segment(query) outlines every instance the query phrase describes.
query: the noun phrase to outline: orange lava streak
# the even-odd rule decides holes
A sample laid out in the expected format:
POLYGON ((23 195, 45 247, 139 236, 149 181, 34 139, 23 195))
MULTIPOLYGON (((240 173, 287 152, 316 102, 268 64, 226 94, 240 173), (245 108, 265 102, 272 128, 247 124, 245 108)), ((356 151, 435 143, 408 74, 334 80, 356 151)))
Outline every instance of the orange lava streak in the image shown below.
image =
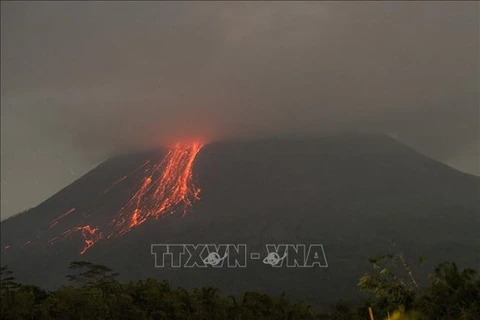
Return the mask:
MULTIPOLYGON (((204 144, 200 142, 185 144, 178 143, 172 147, 161 161, 153 164, 148 159, 132 172, 120 178, 107 188, 103 193, 107 193, 114 187, 144 167, 150 164, 143 172, 146 176, 142 179, 142 183, 137 190, 120 210, 110 224, 102 227, 102 233, 99 228, 88 225, 72 228, 49 240, 50 245, 61 239, 70 238, 75 234, 80 233, 84 241, 84 247, 80 253, 84 254, 88 249, 103 238, 103 234, 108 234, 108 239, 114 236, 121 235, 142 224, 150 218, 157 218, 164 215, 173 213, 181 209, 185 215, 188 209, 195 201, 199 199, 200 189, 193 184, 192 177, 193 163, 204 144)), ((49 228, 53 228, 62 219, 76 210, 72 208, 49 223, 49 228)))
POLYGON ((177 209, 181 208, 185 214, 188 207, 192 205, 194 201, 199 199, 199 195, 200 189, 193 185, 192 181, 192 170, 194 161, 198 153, 203 146, 203 143, 196 142, 191 144, 177 144, 169 150, 164 159, 152 167, 151 174, 144 178, 141 186, 120 211, 114 221, 115 231, 110 235, 117 234, 122 234, 143 223, 150 217, 157 218, 163 215, 172 213, 177 209))
POLYGON ((97 242, 103 238, 101 231, 100 233, 98 227, 92 227, 88 225, 84 225, 86 226, 81 226, 70 229, 64 232, 60 236, 50 239, 49 243, 53 244, 61 237, 66 238, 70 238, 74 233, 80 232, 84 240, 84 246, 80 254, 84 255, 83 254, 91 247, 97 242))
POLYGON ((130 173, 120 178, 116 181, 110 186, 106 189, 105 188, 104 194, 106 194, 114 187, 122 182, 130 176, 132 175, 145 166, 149 163, 150 163, 150 160, 147 160, 139 167, 130 173))
POLYGON ((53 228, 59 221, 60 220, 76 210, 75 208, 71 208, 71 209, 61 215, 55 219, 50 222, 49 227, 49 228, 53 228))

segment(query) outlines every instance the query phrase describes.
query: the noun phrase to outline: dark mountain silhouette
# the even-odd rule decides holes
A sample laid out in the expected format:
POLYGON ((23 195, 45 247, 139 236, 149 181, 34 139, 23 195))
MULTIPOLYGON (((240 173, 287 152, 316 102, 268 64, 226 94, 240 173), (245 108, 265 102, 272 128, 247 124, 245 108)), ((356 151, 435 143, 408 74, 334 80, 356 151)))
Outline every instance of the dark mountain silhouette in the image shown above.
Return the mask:
POLYGON ((387 136, 354 134, 312 139, 276 139, 216 142, 205 145, 195 160, 192 178, 201 189, 200 200, 194 203, 184 217, 181 212, 146 222, 121 236, 102 240, 80 256, 84 241, 79 233, 50 245, 48 241, 67 229, 81 225, 106 226, 115 216, 134 189, 138 187, 143 174, 141 170, 134 171, 147 159, 162 158, 165 149, 121 156, 110 159, 36 207, 2 222, 2 265, 8 264, 19 281, 50 288, 64 284, 69 261, 86 260, 106 265, 119 272, 122 280, 143 279, 150 276, 170 281, 173 285, 186 287, 212 285, 227 293, 255 290, 276 294, 286 291, 288 296, 322 304, 355 297, 357 280, 368 267, 367 257, 400 249, 411 262, 421 255, 426 256, 429 267, 443 260, 453 260, 463 266, 478 267, 479 194, 480 178, 460 172, 425 156, 387 136), (249 261, 247 269, 207 268, 182 269, 154 268, 151 243, 246 243, 252 251, 270 243, 323 244, 329 268, 272 268, 257 261, 249 261), (71 209, 76 209, 51 227, 53 220, 71 209), (113 186, 113 182, 133 172, 128 178, 113 186))

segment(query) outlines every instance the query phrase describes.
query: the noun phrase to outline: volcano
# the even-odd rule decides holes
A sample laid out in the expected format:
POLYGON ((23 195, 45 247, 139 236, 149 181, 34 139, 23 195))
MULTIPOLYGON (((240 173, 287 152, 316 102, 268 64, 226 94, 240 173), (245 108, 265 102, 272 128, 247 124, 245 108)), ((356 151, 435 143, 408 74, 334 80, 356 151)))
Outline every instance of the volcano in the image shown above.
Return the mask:
POLYGON ((458 171, 425 156, 388 136, 372 134, 347 134, 320 138, 293 138, 182 144, 163 149, 118 156, 108 160, 36 207, 2 222, 2 265, 7 264, 19 281, 51 289, 64 284, 70 261, 83 260, 106 265, 120 273, 120 280, 127 281, 151 277, 168 280, 174 286, 191 287, 212 285, 228 294, 252 290, 276 294, 284 291, 292 298, 306 300, 318 305, 355 297, 357 280, 368 267, 367 259, 378 254, 400 250, 413 260, 421 255, 427 258, 427 267, 444 260, 453 260, 463 266, 478 267, 479 194, 480 178, 458 171), (151 244, 245 244, 260 251, 265 244, 322 244, 328 261, 328 268, 271 268, 254 261, 244 268, 155 268, 151 244))

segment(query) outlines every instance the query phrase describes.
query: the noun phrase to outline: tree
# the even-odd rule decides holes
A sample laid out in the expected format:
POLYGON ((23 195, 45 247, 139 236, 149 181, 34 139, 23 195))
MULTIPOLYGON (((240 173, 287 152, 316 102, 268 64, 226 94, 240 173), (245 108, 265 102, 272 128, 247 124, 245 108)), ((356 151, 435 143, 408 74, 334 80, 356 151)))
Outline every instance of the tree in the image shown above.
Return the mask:
POLYGON ((115 278, 119 274, 112 271, 113 270, 105 266, 101 265, 94 264, 90 262, 80 261, 75 261, 70 263, 69 269, 77 272, 76 273, 67 275, 67 279, 70 281, 89 286, 111 283, 116 281, 115 278))
POLYGON ((15 281, 15 277, 13 275, 13 271, 9 270, 7 265, 0 267, 0 286, 2 291, 5 290, 10 290, 18 287, 18 285, 15 281))
POLYGON ((385 313, 402 307, 408 310, 413 307, 415 296, 419 289, 417 282, 413 276, 411 267, 407 263, 402 254, 393 255, 388 254, 378 256, 380 257, 368 259, 376 273, 365 273, 360 279, 358 286, 362 291, 373 294, 375 301, 375 307, 385 313), (403 277, 398 274, 403 270, 409 277, 403 277))
POLYGON ((424 295, 419 299, 418 306, 424 313, 430 315, 432 319, 480 319, 480 280, 477 271, 468 268, 460 271, 457 265, 451 262, 444 262, 437 266, 434 272, 430 277, 432 284, 427 289, 424 295))

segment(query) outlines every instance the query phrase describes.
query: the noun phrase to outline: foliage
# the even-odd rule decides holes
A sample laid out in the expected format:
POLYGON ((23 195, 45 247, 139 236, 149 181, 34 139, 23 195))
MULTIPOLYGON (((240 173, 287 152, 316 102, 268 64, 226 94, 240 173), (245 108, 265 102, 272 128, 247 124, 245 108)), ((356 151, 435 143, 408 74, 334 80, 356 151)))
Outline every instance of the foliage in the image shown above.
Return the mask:
POLYGON ((363 307, 353 307, 341 302, 334 306, 329 313, 319 313, 306 303, 289 301, 283 293, 279 298, 256 292, 247 292, 239 296, 222 296, 216 288, 205 287, 188 290, 181 288, 172 288, 167 282, 149 278, 145 280, 121 284, 114 278, 118 275, 107 267, 82 261, 72 262, 69 269, 73 272, 67 277, 73 285, 64 286, 52 292, 47 292, 35 286, 17 284, 12 272, 5 266, 1 268, 1 319, 140 319, 282 319, 326 319, 345 320, 368 319, 368 306, 373 308, 376 319, 404 320, 443 319, 460 319, 467 320, 480 319, 480 280, 476 271, 471 269, 460 270, 454 263, 444 263, 439 265, 431 276, 431 284, 423 290, 419 288, 413 276, 412 270, 401 255, 384 255, 370 261, 374 267, 375 273, 363 275, 359 283, 359 289, 372 294, 363 307))
POLYGON ((419 288, 413 274, 411 266, 407 263, 402 254, 395 255, 383 255, 370 261, 376 272, 363 275, 360 279, 358 286, 362 291, 370 293, 373 297, 369 305, 373 307, 377 314, 386 315, 391 314, 390 319, 415 320, 431 319, 454 320, 470 320, 480 319, 480 278, 478 272, 472 269, 459 270, 456 264, 451 262, 445 262, 438 265, 430 276, 430 285, 423 290, 419 288))
POLYGON ((460 271, 455 263, 449 263, 445 262, 436 267, 435 272, 430 276, 432 284, 418 300, 417 306, 433 319, 480 319, 480 278, 477 272, 472 269, 465 269, 460 271))
POLYGON ((376 302, 374 306, 376 310, 380 310, 385 313, 394 310, 400 305, 408 311, 413 307, 415 296, 419 288, 416 281, 413 276, 412 270, 404 258, 403 254, 392 255, 392 253, 368 260, 376 271, 374 274, 368 273, 364 274, 360 279, 358 286, 362 291, 372 293, 376 302), (402 271, 406 276, 401 276, 402 271))
POLYGON ((1 319, 8 319, 170 319, 277 319, 281 318, 290 319, 316 319, 320 317, 306 303, 294 303, 287 300, 284 295, 277 298, 254 292, 248 292, 238 299, 234 296, 224 297, 219 294, 218 289, 211 287, 205 287, 188 290, 180 288, 174 289, 165 281, 161 282, 151 278, 125 284, 121 284, 114 279, 118 275, 107 267, 81 261, 71 263, 69 269, 73 272, 66 277, 75 285, 64 286, 52 292, 46 292, 33 286, 16 285, 12 274, 6 267, 2 268, 2 280, 1 319))
POLYGON ((15 278, 13 275, 13 271, 9 270, 7 266, 3 266, 1 267, 0 268, 0 281, 1 289, 4 290, 8 289, 12 289, 18 286, 19 285, 15 282, 15 278))
POLYGON ((75 274, 71 274, 67 275, 67 280, 88 286, 105 285, 115 283, 115 277, 119 275, 106 266, 93 264, 93 263, 82 261, 75 261, 70 263, 69 269, 76 272, 75 274))

